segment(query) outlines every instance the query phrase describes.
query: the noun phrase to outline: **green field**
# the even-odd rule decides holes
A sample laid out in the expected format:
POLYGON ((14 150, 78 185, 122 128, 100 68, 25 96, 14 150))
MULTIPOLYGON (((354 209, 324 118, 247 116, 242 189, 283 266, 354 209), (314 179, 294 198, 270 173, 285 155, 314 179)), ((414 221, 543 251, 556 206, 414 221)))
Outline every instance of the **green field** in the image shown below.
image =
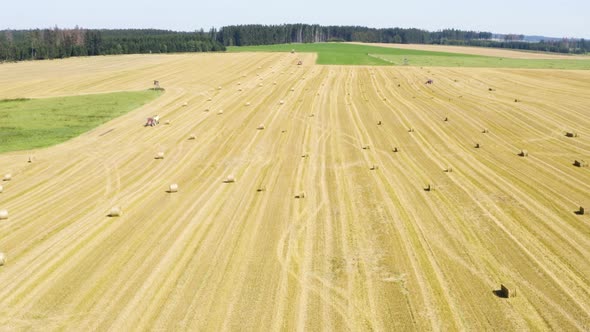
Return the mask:
POLYGON ((561 69, 590 70, 590 60, 562 59, 515 59, 474 55, 440 52, 387 48, 375 46, 339 43, 314 43, 312 44, 290 44, 235 47, 229 47, 227 51, 234 52, 288 52, 294 49, 298 52, 311 52, 318 53, 317 64, 326 65, 398 65, 444 67, 517 68, 540 69, 561 69))
POLYGON ((147 91, 125 92, 40 99, 30 99, 0 100, 0 143, 0 152, 14 151, 45 147, 57 144, 77 136, 106 122, 141 106, 161 95, 161 92, 149 90, 147 91))

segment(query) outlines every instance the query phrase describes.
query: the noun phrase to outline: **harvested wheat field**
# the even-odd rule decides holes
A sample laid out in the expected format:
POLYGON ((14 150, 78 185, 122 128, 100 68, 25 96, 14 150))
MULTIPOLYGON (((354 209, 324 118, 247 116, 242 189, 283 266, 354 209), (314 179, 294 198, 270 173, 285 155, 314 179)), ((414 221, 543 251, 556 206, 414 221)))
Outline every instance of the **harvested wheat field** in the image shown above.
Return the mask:
POLYGON ((0 175, 11 173, 0 194, 0 208, 9 211, 8 219, 0 220, 0 250, 7 260, 0 270, 0 330, 264 330, 383 330, 590 330, 590 215, 574 213, 581 207, 590 207, 590 168, 573 166, 574 160, 590 160, 590 71, 338 66, 313 66, 315 55, 279 53, 233 53, 225 54, 111 56, 0 65, 0 98, 31 98, 148 89, 156 79, 167 91, 152 102, 65 143, 45 149, 0 154, 0 175), (145 119, 158 113, 162 124, 144 128, 145 119), (153 158, 162 151, 164 159, 153 158))

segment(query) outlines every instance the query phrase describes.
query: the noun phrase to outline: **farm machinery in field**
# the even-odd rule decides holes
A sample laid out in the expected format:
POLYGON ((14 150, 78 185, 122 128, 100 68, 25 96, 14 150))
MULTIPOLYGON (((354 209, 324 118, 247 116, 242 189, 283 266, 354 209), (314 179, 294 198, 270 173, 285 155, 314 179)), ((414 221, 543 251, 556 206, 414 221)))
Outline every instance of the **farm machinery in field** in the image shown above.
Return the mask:
POLYGON ((155 115, 155 116, 147 118, 146 124, 144 125, 145 127, 150 126, 152 127, 158 125, 159 123, 160 117, 159 115, 155 115))

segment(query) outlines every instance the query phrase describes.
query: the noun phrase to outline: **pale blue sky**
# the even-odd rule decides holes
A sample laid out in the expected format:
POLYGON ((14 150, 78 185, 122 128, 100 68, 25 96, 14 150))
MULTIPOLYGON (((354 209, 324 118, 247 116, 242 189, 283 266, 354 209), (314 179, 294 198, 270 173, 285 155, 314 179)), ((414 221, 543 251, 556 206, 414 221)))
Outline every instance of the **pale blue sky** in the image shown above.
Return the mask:
POLYGON ((573 37, 590 38, 590 0, 497 0, 491 1, 471 0, 449 0, 445 1, 425 0, 416 1, 384 0, 323 0, 276 1, 268 0, 254 0, 239 2, 224 0, 196 1, 184 0, 106 0, 95 1, 71 0, 25 0, 19 1, 1 0, 0 11, 0 28, 22 29, 58 26, 67 28, 77 25, 88 28, 155 28, 191 31, 201 28, 220 27, 224 25, 257 23, 264 24, 297 23, 315 23, 323 25, 358 25, 374 27, 413 27, 431 30, 453 28, 501 33, 520 33, 530 35, 542 35, 554 37, 573 37))

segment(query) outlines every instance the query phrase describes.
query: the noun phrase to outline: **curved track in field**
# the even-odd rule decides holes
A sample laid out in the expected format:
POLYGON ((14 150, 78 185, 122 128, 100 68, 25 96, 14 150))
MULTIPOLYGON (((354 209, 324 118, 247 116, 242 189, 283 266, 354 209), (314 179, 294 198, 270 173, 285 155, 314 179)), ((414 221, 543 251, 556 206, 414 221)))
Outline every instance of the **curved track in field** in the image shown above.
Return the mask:
POLYGON ((590 329, 590 217, 572 213, 581 205, 590 208, 590 169, 572 166, 574 159, 590 159, 590 72, 574 71, 364 67, 294 65, 300 56, 307 65, 314 61, 312 54, 220 54, 99 57, 0 65, 0 98, 36 97, 144 89, 156 78, 168 91, 154 102, 70 141, 44 150, 0 154, 0 172, 14 174, 0 195, 0 209, 9 209, 10 219, 0 221, 0 252, 6 252, 9 262, 0 269, 0 330, 38 329, 105 330, 393 330, 501 330, 541 329, 586 330, 590 329), (518 297, 504 300, 494 294, 502 282, 517 286, 518 297), (143 128, 144 118, 158 113, 172 124, 143 128), (117 219, 106 216, 112 206, 121 206, 125 214, 117 219), (166 193, 170 183, 179 183, 179 193, 166 193), (565 138, 565 131, 578 131, 580 137, 565 138), (235 183, 222 183, 230 173, 238 179, 235 183), (529 151, 529 157, 516 156, 521 148, 529 151), (158 151, 166 152, 163 160, 153 159, 158 151), (435 78, 435 85, 424 85, 425 78, 435 78), (435 191, 424 191, 426 184, 435 184, 435 191), (294 197, 303 190, 306 198, 294 197))

